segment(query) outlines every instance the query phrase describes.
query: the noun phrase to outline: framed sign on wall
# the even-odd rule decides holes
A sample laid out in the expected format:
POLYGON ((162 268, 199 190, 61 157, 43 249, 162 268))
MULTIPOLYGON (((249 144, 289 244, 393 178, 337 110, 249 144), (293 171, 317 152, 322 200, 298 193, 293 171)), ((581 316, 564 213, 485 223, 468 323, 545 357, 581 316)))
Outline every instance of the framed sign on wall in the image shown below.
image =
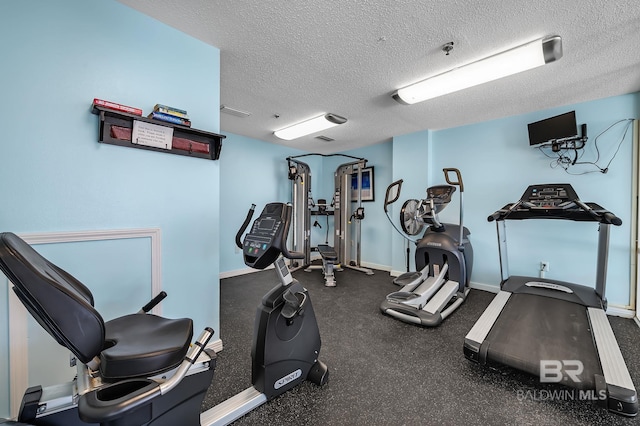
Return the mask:
MULTIPOLYGON (((371 167, 363 168, 361 174, 362 175, 361 180, 362 187, 361 190, 361 201, 374 201, 374 166, 371 167)), ((353 172, 351 180, 351 195, 352 201, 357 201, 358 197, 357 190, 358 192, 358 174, 353 172)))

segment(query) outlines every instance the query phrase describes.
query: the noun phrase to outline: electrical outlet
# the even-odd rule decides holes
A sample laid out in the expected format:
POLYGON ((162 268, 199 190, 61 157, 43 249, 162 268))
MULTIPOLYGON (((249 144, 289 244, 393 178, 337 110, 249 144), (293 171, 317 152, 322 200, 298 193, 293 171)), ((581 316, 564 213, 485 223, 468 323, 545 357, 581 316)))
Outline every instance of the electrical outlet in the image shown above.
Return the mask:
POLYGON ((543 272, 548 272, 550 266, 548 261, 541 261, 540 264, 540 271, 543 272))

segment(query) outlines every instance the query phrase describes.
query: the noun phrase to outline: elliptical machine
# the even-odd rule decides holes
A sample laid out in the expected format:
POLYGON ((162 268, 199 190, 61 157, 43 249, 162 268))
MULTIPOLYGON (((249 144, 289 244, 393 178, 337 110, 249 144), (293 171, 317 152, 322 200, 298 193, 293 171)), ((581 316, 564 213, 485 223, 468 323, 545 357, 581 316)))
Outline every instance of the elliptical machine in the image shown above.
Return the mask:
POLYGON ((242 243, 239 239, 251 220, 255 206, 251 208, 236 238, 248 266, 263 269, 274 263, 280 283, 265 295, 257 310, 252 348, 252 386, 201 414, 202 401, 212 381, 216 363, 216 352, 205 348, 214 331, 207 327, 192 345, 193 324, 190 318, 169 319, 146 313, 166 295, 161 293, 139 312, 105 322, 93 306, 93 297, 89 289, 72 276, 43 257, 14 233, 0 233, 0 269, 9 279, 18 298, 39 323, 59 343, 71 351, 77 363, 78 374, 71 382, 48 387, 34 386, 25 391, 17 421, 5 424, 51 426, 78 426, 82 425, 123 426, 227 425, 267 401, 291 389, 305 380, 324 386, 328 379, 328 367, 318 359, 321 343, 317 322, 308 292, 290 273, 281 254, 288 258, 301 258, 302 254, 288 251, 286 245, 291 218, 291 206, 279 203, 267 204, 242 243))
POLYGON ((400 215, 401 232, 389 216, 387 207, 399 199, 403 179, 394 182, 387 188, 384 207, 387 217, 394 228, 408 241, 416 244, 415 256, 416 272, 407 272, 394 279, 394 284, 402 286, 400 291, 390 293, 382 303, 380 309, 384 313, 406 322, 426 326, 437 326, 463 303, 469 291, 469 285, 473 261, 473 251, 469 238, 470 232, 463 224, 463 197, 464 187, 460 171, 454 168, 444 168, 443 172, 448 185, 438 185, 427 188, 427 197, 423 200, 409 199, 403 205, 400 215), (460 215, 459 224, 441 223, 437 215, 449 204, 457 186, 460 190, 460 215), (429 225, 420 240, 413 240, 406 235, 417 236, 424 228, 425 224, 429 225), (451 180, 450 173, 455 173, 457 179, 451 180))

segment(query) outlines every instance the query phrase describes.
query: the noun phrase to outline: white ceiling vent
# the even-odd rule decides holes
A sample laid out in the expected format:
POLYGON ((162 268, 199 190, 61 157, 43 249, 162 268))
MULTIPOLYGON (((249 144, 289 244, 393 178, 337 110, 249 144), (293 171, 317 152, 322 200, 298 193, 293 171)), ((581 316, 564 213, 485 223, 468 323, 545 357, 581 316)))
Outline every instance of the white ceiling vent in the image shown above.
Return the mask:
POLYGON ((316 139, 319 139, 326 142, 331 142, 335 140, 335 139, 325 136, 321 135, 319 136, 317 136, 316 139))

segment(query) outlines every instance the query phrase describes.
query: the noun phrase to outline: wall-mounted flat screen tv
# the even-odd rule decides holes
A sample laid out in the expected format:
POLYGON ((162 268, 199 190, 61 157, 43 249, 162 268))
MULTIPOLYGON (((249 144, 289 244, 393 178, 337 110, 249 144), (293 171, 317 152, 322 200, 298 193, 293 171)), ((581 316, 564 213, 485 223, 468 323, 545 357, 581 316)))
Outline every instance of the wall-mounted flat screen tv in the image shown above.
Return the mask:
POLYGON ((577 136, 577 126, 576 122, 575 111, 571 111, 560 115, 532 123, 528 124, 529 142, 531 146, 545 143, 550 141, 569 138, 577 136))

